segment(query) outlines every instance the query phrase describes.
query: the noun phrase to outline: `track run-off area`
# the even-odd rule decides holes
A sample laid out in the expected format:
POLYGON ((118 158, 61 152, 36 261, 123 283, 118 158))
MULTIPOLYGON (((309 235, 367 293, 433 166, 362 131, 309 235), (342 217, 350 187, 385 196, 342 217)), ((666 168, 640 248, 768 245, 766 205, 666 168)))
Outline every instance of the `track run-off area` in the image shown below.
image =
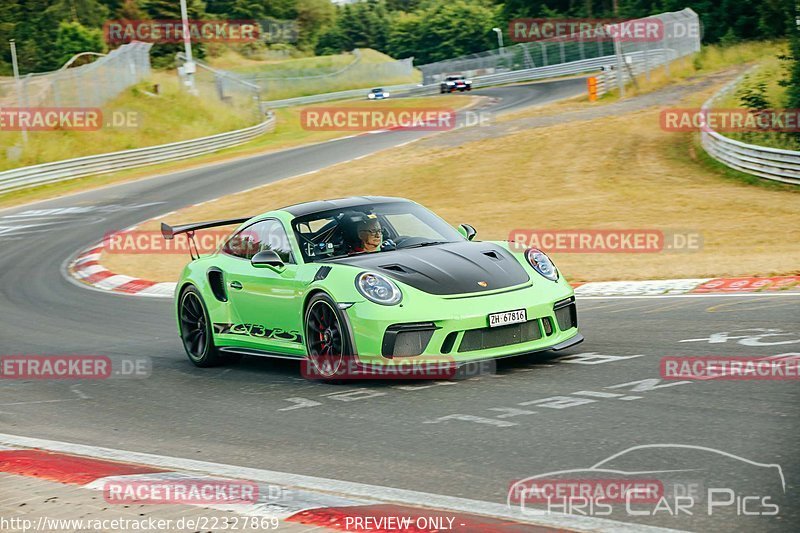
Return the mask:
MULTIPOLYGON (((446 508, 471 499, 504 508, 511 487, 517 480, 567 471, 577 479, 595 467, 653 477, 669 470, 676 487, 730 489, 717 495, 720 502, 732 495, 731 503, 710 508, 704 500, 688 513, 639 505, 633 514, 622 503, 609 514, 583 510, 580 522, 529 515, 531 521, 583 530, 625 524, 697 531, 787 531, 799 527, 798 484, 800 477, 800 399, 796 380, 666 380, 660 375, 663 356, 800 356, 800 293, 578 298, 578 317, 585 343, 561 352, 536 354, 498 361, 495 372, 455 381, 361 382, 334 385, 303 380, 296 362, 251 358, 229 367, 199 369, 188 363, 175 329, 172 300, 108 294, 82 286, 66 274, 66 266, 81 251, 106 235, 170 211, 285 178, 307 173, 419 139, 426 132, 392 131, 347 138, 150 178, 0 211, 0 301, 2 354, 60 355, 69 354, 106 355, 113 361, 146 360, 147 376, 86 381, 4 380, 0 383, 0 434, 302 476, 315 489, 346 497, 356 484, 369 488, 380 501, 446 508), (433 501, 403 501, 396 489, 428 494, 433 501), (769 511, 778 504, 780 513, 748 516, 748 511, 769 511)), ((586 88, 584 78, 473 91, 493 98, 489 111, 509 111, 577 95, 586 88)))

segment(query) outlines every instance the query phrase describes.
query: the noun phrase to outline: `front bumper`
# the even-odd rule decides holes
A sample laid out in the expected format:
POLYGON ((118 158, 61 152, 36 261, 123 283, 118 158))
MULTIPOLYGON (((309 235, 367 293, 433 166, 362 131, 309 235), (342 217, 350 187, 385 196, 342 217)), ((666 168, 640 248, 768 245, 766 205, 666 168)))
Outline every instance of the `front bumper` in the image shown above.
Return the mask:
POLYGON ((351 329, 358 361, 364 364, 387 365, 405 364, 432 356, 463 363, 520 355, 539 351, 562 349, 583 341, 577 327, 577 315, 572 288, 565 282, 547 284, 536 284, 492 294, 484 294, 450 298, 427 295, 427 299, 406 298, 400 306, 380 306, 367 302, 356 303, 346 310, 351 329), (525 308, 528 321, 520 324, 490 328, 488 324, 488 314, 508 311, 525 308))

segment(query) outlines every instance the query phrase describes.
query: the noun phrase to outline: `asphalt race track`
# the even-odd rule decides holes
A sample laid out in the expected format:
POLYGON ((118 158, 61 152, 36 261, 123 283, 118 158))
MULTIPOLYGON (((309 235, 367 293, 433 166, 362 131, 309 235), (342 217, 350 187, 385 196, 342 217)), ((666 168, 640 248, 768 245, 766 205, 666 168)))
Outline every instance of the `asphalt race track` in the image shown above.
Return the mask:
MULTIPOLYGON (((579 319, 586 342, 565 352, 541 354, 499 361, 496 374, 449 382, 362 382, 332 386, 301 379, 297 363, 250 358, 233 367, 196 369, 187 360, 177 335, 170 300, 111 295, 81 287, 64 277, 64 266, 79 250, 100 240, 103 235, 174 209, 341 162, 422 137, 425 132, 391 132, 350 138, 158 177, 0 212, 0 309, 4 309, 0 330, 3 354, 98 354, 113 358, 147 357, 153 369, 148 379, 117 379, 79 382, 3 381, 0 387, 0 432, 4 433, 217 462, 505 503, 509 485, 520 478, 557 471, 585 469, 631 447, 658 444, 663 446, 637 449, 613 462, 621 470, 645 472, 680 469, 675 482, 704 487, 735 487, 735 502, 707 514, 705 504, 682 516, 663 510, 652 516, 615 513, 607 518, 663 527, 701 531, 786 531, 799 528, 798 483, 800 476, 800 397, 795 381, 660 381, 660 358, 693 355, 769 356, 800 352, 800 299, 789 295, 579 299, 579 319), (769 500, 781 506, 778 517, 745 516, 735 504, 752 495, 769 500), (785 487, 775 469, 753 464, 779 464, 785 487)), ((543 103, 583 91, 584 79, 474 91, 497 98, 493 111, 543 103)))

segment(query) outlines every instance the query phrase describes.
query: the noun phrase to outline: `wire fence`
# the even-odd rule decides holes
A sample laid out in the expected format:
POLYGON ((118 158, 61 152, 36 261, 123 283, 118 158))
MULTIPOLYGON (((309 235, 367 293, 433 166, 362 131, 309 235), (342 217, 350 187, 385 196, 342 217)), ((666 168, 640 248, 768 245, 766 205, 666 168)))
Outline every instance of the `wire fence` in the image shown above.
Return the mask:
POLYGON ((243 78, 259 86, 268 100, 277 100, 361 88, 378 87, 408 83, 418 78, 413 66, 413 58, 382 62, 373 62, 365 61, 360 50, 355 48, 353 61, 342 67, 335 69, 331 67, 321 67, 309 69, 282 70, 280 74, 270 73, 246 74, 243 78))
POLYGON ((687 8, 678 12, 667 13, 624 23, 635 27, 637 22, 647 21, 659 30, 654 39, 618 39, 619 32, 614 32, 615 24, 604 28, 605 35, 595 36, 590 40, 569 36, 519 43, 511 46, 418 66, 423 75, 423 84, 439 83, 446 75, 461 74, 468 77, 477 77, 557 65, 616 55, 617 69, 625 70, 625 55, 636 54, 644 57, 643 72, 649 76, 650 70, 656 66, 666 64, 675 59, 700 50, 700 19, 693 10, 687 8))
MULTIPOLYGON (((674 60, 700 51, 701 45, 701 25, 698 15, 690 7, 678 12, 665 13, 647 18, 651 20, 657 20, 663 29, 661 33, 662 38, 656 41, 644 40, 615 40, 617 62, 616 67, 619 71, 627 71, 626 56, 633 53, 642 52, 643 61, 642 72, 648 81, 652 70, 663 65, 669 72, 669 64, 674 60)), ((624 97, 624 77, 618 77, 618 87, 624 97)))
POLYGON ((18 84, 13 78, 0 79, 0 104, 4 107, 99 107, 117 96, 128 87, 141 81, 150 75, 150 64, 149 51, 152 45, 148 43, 134 42, 120 47, 90 64, 46 73, 33 73, 22 76, 18 84))
MULTIPOLYGON (((192 58, 196 68, 193 78, 193 91, 201 98, 218 101, 246 110, 252 114, 254 123, 260 123, 264 118, 264 112, 261 105, 261 90, 259 86, 235 74, 215 68, 200 60, 192 58)), ((188 88, 185 67, 186 59, 184 53, 180 52, 176 55, 178 66, 178 74, 181 87, 188 88)))

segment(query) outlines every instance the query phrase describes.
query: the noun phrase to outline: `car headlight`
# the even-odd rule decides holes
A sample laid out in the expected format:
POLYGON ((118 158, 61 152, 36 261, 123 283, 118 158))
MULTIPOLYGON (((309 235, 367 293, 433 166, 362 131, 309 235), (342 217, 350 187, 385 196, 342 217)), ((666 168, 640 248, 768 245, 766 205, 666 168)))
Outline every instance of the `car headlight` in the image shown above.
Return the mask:
POLYGON ((447 82, 446 84, 450 86, 455 85, 455 82, 447 82))
POLYGON ((375 97, 375 95, 371 93, 368 95, 368 99, 374 99, 375 97))
POLYGON ((553 281, 558 281, 559 274, 554 264, 546 254, 540 250, 535 248, 531 248, 526 251, 525 254, 527 260, 532 267, 541 275, 547 279, 553 281))
POLYGON ((390 95, 391 94, 387 92, 382 95, 385 97, 389 97, 390 95))
POLYGON ((397 305, 402 299, 402 293, 395 283, 389 279, 379 274, 371 272, 363 272, 357 276, 355 282, 357 290, 366 298, 371 301, 383 305, 397 305))

